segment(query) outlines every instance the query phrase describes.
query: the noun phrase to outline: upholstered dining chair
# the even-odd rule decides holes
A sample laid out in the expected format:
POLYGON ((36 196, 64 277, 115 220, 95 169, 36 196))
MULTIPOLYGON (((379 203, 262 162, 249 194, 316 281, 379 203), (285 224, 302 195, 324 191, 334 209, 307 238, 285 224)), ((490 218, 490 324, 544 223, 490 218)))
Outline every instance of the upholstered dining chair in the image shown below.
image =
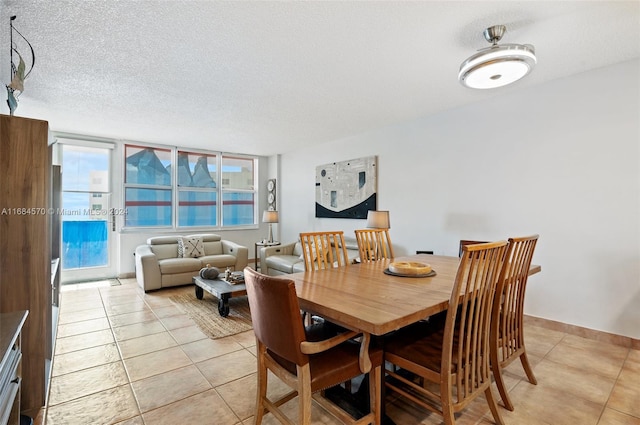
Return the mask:
POLYGON ((498 284, 492 313, 491 326, 491 366, 500 395, 506 408, 513 412, 514 408, 505 386, 501 371, 518 357, 529 381, 535 385, 537 382, 527 356, 524 340, 524 300, 529 270, 539 235, 510 238, 505 264, 503 268, 503 275, 498 284))
POLYGON ((257 347, 257 372, 258 384, 255 417, 255 425, 261 425, 265 412, 270 412, 283 424, 294 425, 293 421, 284 415, 279 406, 298 396, 299 407, 297 425, 311 425, 312 394, 351 379, 364 373, 369 373, 370 411, 357 421, 343 410, 323 397, 313 397, 318 403, 345 424, 380 424, 381 406, 381 393, 379 385, 381 378, 382 350, 368 346, 369 338, 361 338, 360 344, 352 340, 359 333, 349 331, 324 340, 311 340, 309 329, 304 327, 300 320, 298 299, 293 281, 264 275, 249 268, 244 268, 245 281, 257 347), (267 399, 267 380, 268 370, 294 390, 275 401, 267 399), (360 370, 360 351, 368 352, 371 364, 370 370, 360 370))
POLYGON ((460 240, 459 245, 459 257, 462 257, 463 249, 464 246, 478 244, 487 243, 487 241, 466 240, 460 240))
POLYGON ((317 232, 299 233, 305 265, 305 270, 310 271, 345 266, 349 265, 349 260, 345 242, 343 231, 326 231, 322 232, 317 232))
POLYGON ((386 387, 420 406, 443 416, 445 425, 455 424, 454 413, 462 410, 475 398, 484 394, 496 424, 503 424, 491 387, 491 370, 489 362, 490 319, 495 292, 500 276, 507 248, 507 240, 485 244, 464 246, 443 326, 431 328, 418 324, 414 327, 404 328, 384 340, 384 361, 421 377, 424 385, 419 385, 401 373, 386 368, 387 377, 386 387))
POLYGON ((360 229, 354 231, 358 245, 360 261, 363 262, 378 261, 384 259, 390 259, 394 258, 393 248, 391 242, 388 229, 360 229))

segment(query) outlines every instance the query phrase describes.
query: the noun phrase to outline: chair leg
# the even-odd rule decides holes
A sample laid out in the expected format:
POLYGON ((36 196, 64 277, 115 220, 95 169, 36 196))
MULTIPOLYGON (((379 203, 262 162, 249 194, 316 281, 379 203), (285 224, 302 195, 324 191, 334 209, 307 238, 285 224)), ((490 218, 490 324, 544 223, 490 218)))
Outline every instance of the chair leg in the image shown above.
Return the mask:
POLYGON ((306 390, 307 391, 303 390, 299 395, 300 398, 299 403, 300 403, 299 408, 299 424, 304 425, 311 425, 311 408, 312 404, 310 391, 306 390))
POLYGON ((450 405, 444 406, 443 404, 443 414, 444 424, 447 425, 454 425, 456 424, 455 419, 453 408, 454 407, 450 405))
POLYGON ((530 383, 537 385, 537 380, 534 375, 526 353, 526 351, 525 351, 521 354, 520 359, 521 363, 530 383))
POLYGON ((442 412, 445 425, 455 425, 455 420, 453 402, 451 391, 451 387, 445 386, 441 384, 441 392, 442 412))
POLYGON ((298 423, 301 425, 311 425, 311 413, 312 401, 311 382, 309 366, 308 364, 302 367, 298 366, 298 387, 299 409, 299 418, 298 423))
POLYGON ((508 394, 503 378, 502 374, 502 370, 496 358, 491 360, 491 366, 494 378, 501 398, 505 406, 508 410, 513 411, 514 409, 513 405, 508 394))
POLYGON ((264 414, 265 407, 264 404, 264 399, 266 398, 267 388, 267 370, 264 364, 264 359, 259 359, 258 361, 257 384, 256 412, 255 415, 255 425, 261 425, 264 414))
POLYGON ((497 425, 504 425, 503 420, 499 412, 497 404, 494 397, 490 386, 489 385, 485 391, 485 397, 487 401, 493 416, 494 420, 497 425))

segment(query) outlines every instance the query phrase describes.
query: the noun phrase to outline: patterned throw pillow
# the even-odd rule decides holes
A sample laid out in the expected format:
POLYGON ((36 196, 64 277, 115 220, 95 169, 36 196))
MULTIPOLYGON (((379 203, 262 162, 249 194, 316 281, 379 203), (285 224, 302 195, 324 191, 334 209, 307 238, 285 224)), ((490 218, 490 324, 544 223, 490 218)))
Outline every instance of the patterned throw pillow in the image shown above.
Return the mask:
POLYGON ((181 237, 178 241, 178 256, 185 258, 195 258, 200 257, 205 255, 203 239, 200 237, 181 237))

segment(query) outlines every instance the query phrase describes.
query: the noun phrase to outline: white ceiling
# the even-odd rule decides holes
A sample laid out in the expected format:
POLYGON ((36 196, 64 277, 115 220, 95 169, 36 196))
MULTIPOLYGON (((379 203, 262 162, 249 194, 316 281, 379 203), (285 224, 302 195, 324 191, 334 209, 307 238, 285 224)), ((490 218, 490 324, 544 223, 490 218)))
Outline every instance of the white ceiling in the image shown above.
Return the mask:
MULTIPOLYGON (((464 105, 593 69, 640 57, 640 2, 512 1, 486 2, 421 1, 403 2, 381 1, 255 1, 170 1, 0 0, 0 76, 4 84, 9 83, 9 16, 17 15, 14 25, 32 44, 37 58, 33 72, 27 80, 15 115, 49 120, 51 130, 103 137, 265 155, 282 153, 464 105), (511 86, 484 92, 465 88, 456 81, 459 64, 478 49, 489 46, 481 32, 495 23, 508 26, 503 43, 534 44, 539 62, 532 74, 511 86)), ((9 113, 2 101, 0 112, 9 113)))

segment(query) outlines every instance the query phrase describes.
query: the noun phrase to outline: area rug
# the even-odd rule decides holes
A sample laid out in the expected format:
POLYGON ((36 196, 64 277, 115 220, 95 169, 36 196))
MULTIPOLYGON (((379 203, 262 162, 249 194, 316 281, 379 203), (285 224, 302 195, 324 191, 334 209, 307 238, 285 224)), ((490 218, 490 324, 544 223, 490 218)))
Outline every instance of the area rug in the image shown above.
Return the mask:
POLYGON ((236 334, 252 329, 251 319, 247 296, 232 297, 229 301, 230 312, 227 317, 220 317, 218 310, 218 299, 212 295, 205 292, 203 300, 198 300, 195 295, 195 291, 193 286, 178 288, 168 297, 174 304, 194 321, 201 331, 211 338, 215 339, 236 334))

